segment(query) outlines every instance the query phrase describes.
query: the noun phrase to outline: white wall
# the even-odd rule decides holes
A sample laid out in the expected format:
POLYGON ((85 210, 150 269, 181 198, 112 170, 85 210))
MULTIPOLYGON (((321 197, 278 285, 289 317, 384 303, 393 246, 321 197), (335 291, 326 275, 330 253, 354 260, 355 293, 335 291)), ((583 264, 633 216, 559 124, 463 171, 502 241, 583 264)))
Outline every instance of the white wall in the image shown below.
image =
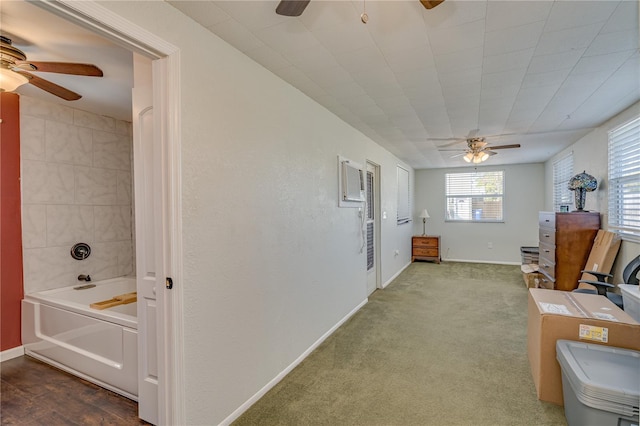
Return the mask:
POLYGON ((89 273, 94 281, 130 274, 135 270, 132 235, 132 217, 131 138, 130 123, 21 95, 21 143, 23 244, 24 266, 24 292, 28 293, 78 284, 77 275, 89 273), (71 247, 78 242, 88 243, 92 250, 89 258, 79 261, 70 256, 71 247))
POLYGON ((422 220, 417 216, 425 207, 431 216, 426 223, 427 235, 441 235, 441 255, 444 260, 475 261, 494 263, 521 263, 520 246, 538 246, 538 213, 544 207, 544 165, 540 163, 502 166, 488 166, 478 167, 478 171, 505 170, 504 223, 471 223, 445 222, 446 205, 445 200, 445 174, 452 172, 473 172, 473 167, 458 168, 417 170, 415 175, 416 189, 414 211, 414 233, 418 235, 422 234, 422 220), (492 250, 487 247, 490 241, 493 246, 492 250))
MULTIPOLYGON (((569 147, 559 153, 545 163, 545 205, 547 209, 553 210, 553 163, 573 151, 574 163, 574 170, 575 174, 585 171, 596 178, 598 182, 598 189, 586 195, 585 210, 601 212, 601 229, 608 229, 608 188, 607 184, 608 174, 608 131, 640 115, 640 103, 636 103, 591 132, 569 147)), ((640 254, 640 244, 627 241, 623 241, 614 266, 614 282, 621 282, 621 272, 629 261, 640 254)))
POLYGON ((384 149, 164 2, 105 2, 101 4, 180 48, 181 65, 183 258, 184 270, 184 295, 186 412, 188 424, 218 424, 294 361, 320 337, 366 299, 365 257, 359 250, 361 244, 357 209, 338 207, 338 154, 363 164, 369 159, 381 166, 382 205, 390 219, 382 222, 382 283, 409 263, 410 253, 406 249, 394 258, 393 249, 407 247, 412 228, 395 224, 397 159, 384 149))

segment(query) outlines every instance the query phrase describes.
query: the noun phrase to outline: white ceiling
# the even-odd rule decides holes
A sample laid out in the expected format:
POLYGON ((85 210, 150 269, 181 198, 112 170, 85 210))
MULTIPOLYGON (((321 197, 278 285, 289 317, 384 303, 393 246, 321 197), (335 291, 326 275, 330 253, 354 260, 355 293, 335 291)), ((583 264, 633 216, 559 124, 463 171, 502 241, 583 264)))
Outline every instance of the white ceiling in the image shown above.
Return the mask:
MULTIPOLYGON (((418 1, 338 1, 312 0, 300 18, 284 17, 274 13, 278 1, 169 1, 177 8, 315 100, 415 168, 448 167, 466 165, 460 157, 451 159, 452 152, 438 152, 437 147, 451 142, 431 138, 463 138, 478 128, 478 136, 516 134, 487 140, 494 145, 520 143, 523 148, 500 151, 485 164, 526 163, 544 161, 640 99, 640 66, 637 1, 468 1, 448 0, 432 10, 425 10, 418 1), (369 17, 366 25, 359 20, 364 7, 369 17)), ((463 143, 448 147, 465 147, 463 143)))
POLYGON ((91 63, 99 67, 104 72, 104 77, 72 76, 52 73, 34 72, 38 76, 82 95, 80 100, 68 102, 29 84, 19 87, 17 92, 22 95, 34 97, 123 120, 131 121, 131 90, 133 83, 133 65, 132 53, 95 34, 46 11, 26 1, 2 0, 0 4, 0 34, 12 39, 13 45, 25 53, 28 60, 91 63))
MULTIPOLYGON (((639 12, 637 0, 617 1, 469 1, 447 0, 433 10, 425 10, 418 1, 339 1, 313 0, 299 19, 275 15, 276 1, 170 1, 171 4, 315 100, 415 168, 466 166, 450 152, 439 152, 436 147, 452 142, 432 138, 463 138, 476 128, 479 136, 512 134, 488 139, 493 145, 521 143, 522 149, 501 150, 484 164, 509 164, 545 161, 598 125, 640 100, 639 12), (359 20, 364 4, 370 21, 365 25, 359 20)), ((29 59, 93 63, 102 69, 106 77, 96 78, 43 73, 37 74, 83 95, 83 100, 65 102, 35 87, 23 86, 17 92, 130 121, 132 73, 132 54, 110 42, 24 1, 1 1, 0 32, 10 37, 29 59)), ((448 148, 464 147, 463 143, 448 148)))

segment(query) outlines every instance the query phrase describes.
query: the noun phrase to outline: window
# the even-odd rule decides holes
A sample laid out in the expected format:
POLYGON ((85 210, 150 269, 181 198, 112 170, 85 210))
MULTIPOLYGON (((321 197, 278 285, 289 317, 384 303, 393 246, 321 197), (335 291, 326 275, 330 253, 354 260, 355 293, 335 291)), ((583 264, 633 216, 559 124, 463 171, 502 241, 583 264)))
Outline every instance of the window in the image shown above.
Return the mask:
POLYGON ((367 255, 367 271, 371 271, 374 266, 374 257, 375 253, 374 248, 374 207, 375 203, 374 194, 374 173, 368 170, 366 171, 366 204, 367 212, 366 221, 367 255))
POLYGON ((503 222, 504 178, 504 171, 491 171, 493 172, 446 173, 446 204, 447 208, 446 221, 503 222))
POLYGON ((609 230, 620 234, 624 239, 640 242, 640 117, 609 132, 609 152, 608 175, 609 182, 608 219, 609 230))
POLYGON ((410 213, 409 198, 409 171, 400 166, 397 166, 397 185, 398 183, 397 191, 398 197, 397 220, 397 224, 401 224, 408 223, 410 220, 409 211, 410 213))
POLYGON ((574 174, 573 171, 573 151, 569 155, 553 163, 553 186, 554 184, 553 200, 555 211, 561 211, 560 206, 567 206, 569 207, 568 211, 571 210, 574 203, 574 192, 568 189, 568 183, 574 174))

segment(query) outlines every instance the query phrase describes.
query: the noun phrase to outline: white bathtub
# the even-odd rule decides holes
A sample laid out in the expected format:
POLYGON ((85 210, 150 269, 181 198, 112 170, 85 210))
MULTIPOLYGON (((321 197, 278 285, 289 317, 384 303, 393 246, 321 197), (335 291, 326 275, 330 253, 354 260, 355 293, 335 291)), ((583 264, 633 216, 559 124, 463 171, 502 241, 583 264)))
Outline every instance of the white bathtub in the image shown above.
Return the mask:
POLYGON ((103 310, 89 308, 91 303, 107 300, 117 295, 137 291, 135 278, 123 277, 86 284, 95 284, 95 287, 86 289, 73 289, 86 283, 79 283, 72 286, 25 295, 22 304, 22 339, 26 354, 34 357, 134 400, 137 400, 137 325, 136 302, 103 310))

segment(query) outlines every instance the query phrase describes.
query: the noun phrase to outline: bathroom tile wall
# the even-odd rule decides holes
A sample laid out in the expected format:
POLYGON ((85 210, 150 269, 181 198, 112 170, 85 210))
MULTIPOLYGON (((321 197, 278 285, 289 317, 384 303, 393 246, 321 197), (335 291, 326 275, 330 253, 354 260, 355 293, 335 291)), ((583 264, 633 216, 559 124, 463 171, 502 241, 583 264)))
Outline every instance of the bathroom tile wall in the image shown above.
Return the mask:
POLYGON ((21 142, 24 270, 24 291, 28 293, 78 284, 77 275, 90 274, 93 281, 135 274, 134 259, 132 181, 132 140, 131 123, 56 104, 21 96, 21 142), (80 261, 73 259, 70 254, 71 247, 80 241, 91 245, 91 257, 80 261))

